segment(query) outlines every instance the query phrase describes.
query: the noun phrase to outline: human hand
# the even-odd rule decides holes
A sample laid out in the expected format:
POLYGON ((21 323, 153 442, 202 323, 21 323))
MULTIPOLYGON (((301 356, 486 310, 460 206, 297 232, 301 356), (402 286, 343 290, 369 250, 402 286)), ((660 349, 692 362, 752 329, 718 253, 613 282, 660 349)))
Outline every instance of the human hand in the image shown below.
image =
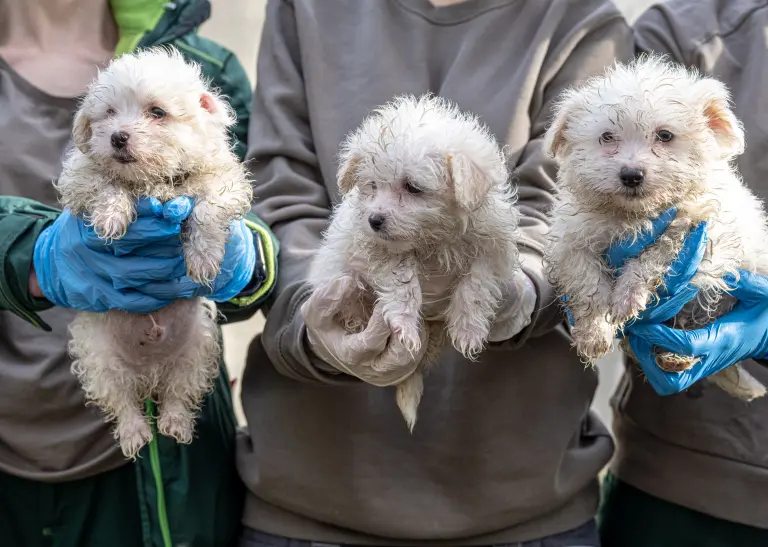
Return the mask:
MULTIPOLYGON (((671 265, 660 286, 657 297, 630 324, 653 323, 661 323, 675 316, 687 302, 691 301, 698 294, 698 288, 690 284, 697 270, 706 249, 707 241, 707 223, 701 223, 692 229, 675 261, 671 265)), ((635 237, 621 240, 613 244, 606 252, 603 258, 606 264, 614 273, 614 277, 618 277, 624 264, 629 260, 637 257, 665 231, 676 216, 676 208, 670 208, 652 221, 651 230, 643 232, 635 237)), ((573 327, 573 320, 567 308, 567 295, 561 299, 566 306, 566 316, 573 327)))
MULTIPOLYGON (((217 302, 225 302, 235 297, 247 286, 253 275, 257 257, 257 239, 242 219, 233 222, 230 227, 230 233, 226 243, 225 253, 217 275, 210 286, 202 285, 191 280, 186 274, 162 280, 155 280, 140 284, 135 287, 141 293, 154 298, 171 301, 187 298, 206 297, 217 302)), ((177 237, 173 242, 173 252, 183 262, 181 239, 177 237)), ((139 247, 132 252, 143 254, 156 252, 153 248, 139 247)), ((157 216, 161 211, 167 215, 166 208, 157 209, 163 205, 158 203, 153 207, 157 216)))
POLYGON ((316 288, 311 296, 302 306, 301 311, 306 328, 307 339, 314 354, 332 367, 372 385, 380 387, 398 384, 413 374, 427 350, 427 331, 423 323, 419 333, 421 341, 420 349, 412 355, 398 340, 385 320, 380 306, 376 305, 365 329, 358 333, 349 333, 339 321, 337 315, 348 299, 358 291, 352 278, 345 276, 331 281, 316 288))
POLYGON ((729 294, 739 300, 729 313, 700 329, 688 331, 678 330, 659 324, 633 324, 628 329, 630 346, 654 390, 661 395, 669 395, 686 389, 698 380, 716 373, 745 359, 765 359, 768 355, 768 278, 741 270, 738 282, 731 277, 725 280, 734 289, 729 294), (665 372, 656 365, 653 350, 655 346, 679 355, 696 357, 700 359, 691 369, 677 373, 665 372))
MULTIPOLYGON (((707 223, 700 223, 689 233, 677 258, 671 265, 660 286, 657 299, 648 304, 647 308, 631 324, 661 323, 677 315, 685 304, 692 300, 697 294, 699 289, 689 283, 697 271, 706 249, 707 241, 707 223)), ((676 208, 670 208, 654 220, 650 231, 643 232, 636 237, 618 241, 607 250, 604 259, 607 266, 615 272, 613 277, 618 277, 625 263, 629 260, 637 257, 664 232, 676 216, 676 208)))
POLYGON ((532 282, 524 272, 518 271, 509 286, 509 292, 503 295, 502 303, 497 313, 489 335, 489 342, 502 342, 514 337, 530 324, 537 299, 536 289, 532 282))
POLYGON ((222 267, 223 280, 217 279, 213 289, 195 285, 185 279, 185 268, 180 236, 182 223, 192 211, 193 203, 191 198, 183 196, 163 204, 154 199, 142 198, 137 205, 137 217, 123 237, 108 243, 100 238, 83 220, 66 211, 40 235, 35 245, 34 258, 35 274, 42 294, 55 305, 96 312, 118 309, 135 313, 149 313, 181 298, 210 295, 215 298, 221 295, 236 294, 247 282, 242 279, 255 262, 252 237, 249 242, 241 232, 237 238, 232 260, 237 263, 235 267, 222 267))

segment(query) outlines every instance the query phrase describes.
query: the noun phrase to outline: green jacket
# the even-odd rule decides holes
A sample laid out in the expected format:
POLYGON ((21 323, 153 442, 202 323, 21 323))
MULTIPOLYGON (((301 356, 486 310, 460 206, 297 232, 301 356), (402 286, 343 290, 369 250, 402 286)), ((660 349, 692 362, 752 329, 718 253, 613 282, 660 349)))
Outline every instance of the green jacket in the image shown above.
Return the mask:
MULTIPOLYGON (((144 547, 169 547, 173 545, 200 547, 234 545, 239 531, 244 490, 236 471, 234 441, 236 426, 227 374, 222 360, 221 373, 214 390, 207 398, 197 425, 197 439, 190 445, 180 445, 160 436, 144 449, 134 465, 141 508, 144 547)), ((237 123, 231 134, 234 147, 242 159, 245 152, 251 100, 251 85, 241 65, 233 53, 197 34, 197 29, 210 15, 209 0, 112 0, 111 7, 121 35, 116 54, 156 45, 173 45, 188 59, 200 63, 205 74, 229 100, 237 115, 237 123)), ((52 306, 47 300, 33 298, 27 290, 35 242, 40 233, 54 222, 61 211, 24 198, 0 196, 0 264, 4 273, 0 278, 0 310, 7 310, 44 329, 50 330, 36 313, 52 306)), ((260 259, 249 292, 218 307, 230 321, 244 319, 253 314, 272 290, 276 277, 277 242, 271 233, 259 219, 249 215, 246 221, 259 242, 260 259)), ((147 409, 149 414, 154 410, 150 402, 147 409)), ((110 544, 120 545, 116 537, 110 544)))

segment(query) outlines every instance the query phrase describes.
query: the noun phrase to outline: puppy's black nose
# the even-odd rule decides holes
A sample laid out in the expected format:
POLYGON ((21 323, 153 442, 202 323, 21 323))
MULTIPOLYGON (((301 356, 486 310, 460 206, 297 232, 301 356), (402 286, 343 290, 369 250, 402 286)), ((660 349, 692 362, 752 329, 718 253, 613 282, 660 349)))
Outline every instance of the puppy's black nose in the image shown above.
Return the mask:
POLYGON ((643 170, 639 168, 635 168, 623 167, 620 171, 620 179, 623 185, 629 188, 634 188, 640 185, 644 182, 644 174, 643 170))
POLYGON ((380 231, 385 223, 385 217, 380 214, 371 214, 369 217, 369 224, 374 231, 380 231))
POLYGON ((119 149, 124 149, 131 135, 123 131, 116 131, 111 136, 111 143, 114 148, 119 149))

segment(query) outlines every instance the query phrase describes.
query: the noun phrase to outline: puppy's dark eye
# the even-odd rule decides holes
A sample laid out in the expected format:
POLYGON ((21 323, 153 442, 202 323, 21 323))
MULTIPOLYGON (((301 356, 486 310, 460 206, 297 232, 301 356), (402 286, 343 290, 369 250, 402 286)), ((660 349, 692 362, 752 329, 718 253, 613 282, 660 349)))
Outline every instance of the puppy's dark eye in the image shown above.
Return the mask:
POLYGON ((663 143, 669 142, 674 139, 674 134, 671 132, 667 130, 661 129, 663 130, 659 130, 656 134, 656 138, 661 142, 665 142, 663 143))
POLYGON ((110 107, 106 110, 106 114, 109 116, 113 116, 116 114, 116 110, 114 108, 110 107))
POLYGON ((599 140, 601 144, 606 143, 611 143, 615 141, 615 136, 610 132, 605 132, 600 136, 599 140))
POLYGON ((156 119, 161 119, 165 117, 166 116, 166 112, 162 109, 158 107, 152 107, 150 111, 151 116, 156 119))
POLYGON ((376 182, 372 181, 369 182, 369 183, 371 190, 375 191, 377 189, 377 185, 376 182))
POLYGON ((405 187, 407 192, 411 194, 418 194, 422 193, 422 190, 415 186, 410 180, 406 180, 406 182, 405 187))

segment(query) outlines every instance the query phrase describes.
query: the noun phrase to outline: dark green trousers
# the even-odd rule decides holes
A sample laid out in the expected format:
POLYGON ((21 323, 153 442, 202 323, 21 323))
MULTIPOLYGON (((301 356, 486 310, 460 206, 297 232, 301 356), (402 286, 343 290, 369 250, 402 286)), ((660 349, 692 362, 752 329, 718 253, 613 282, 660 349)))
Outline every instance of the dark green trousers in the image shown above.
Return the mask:
POLYGON ((138 459, 115 470, 79 480, 60 483, 37 482, 0 473, 0 547, 227 547, 235 545, 240 533, 244 488, 237 474, 235 459, 235 438, 236 426, 227 374, 223 367, 215 388, 206 399, 196 425, 196 439, 189 445, 179 445, 172 439, 157 435, 154 444, 143 448, 138 459))
POLYGON ((608 474, 603 483, 603 493, 598 518, 602 547, 753 547, 768 546, 768 530, 756 528, 719 519, 684 507, 673 504, 647 494, 608 474))
POLYGON ((98 476, 75 481, 55 484, 32 481, 0 473, 0 545, 10 547, 143 547, 142 527, 138 492, 133 464, 129 464, 98 476))

